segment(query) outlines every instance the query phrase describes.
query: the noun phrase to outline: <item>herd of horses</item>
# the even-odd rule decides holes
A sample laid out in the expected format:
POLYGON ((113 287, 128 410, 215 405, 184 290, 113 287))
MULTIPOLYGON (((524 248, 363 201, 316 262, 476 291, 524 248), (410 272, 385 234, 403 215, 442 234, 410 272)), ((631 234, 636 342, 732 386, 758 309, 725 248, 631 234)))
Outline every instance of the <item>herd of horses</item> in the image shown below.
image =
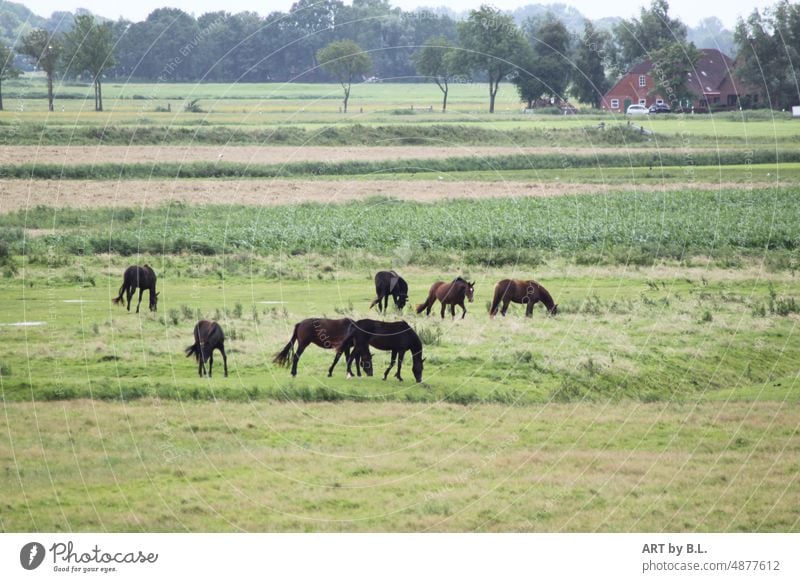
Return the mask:
MULTIPOLYGON (((344 353, 348 377, 353 377, 352 366, 356 365, 356 374, 360 377, 362 368, 368 377, 373 375, 371 347, 378 350, 391 352, 391 363, 382 376, 385 381, 393 367, 397 365, 395 376, 399 381, 403 381, 401 374, 404 357, 409 351, 412 359, 412 372, 417 383, 422 381, 424 359, 422 342, 411 326, 405 321, 390 322, 368 319, 355 320, 351 319, 307 318, 296 324, 289 342, 273 358, 274 363, 291 368, 291 375, 296 377, 299 358, 311 343, 322 348, 335 350, 334 360, 328 371, 329 378, 344 353)), ((550 315, 557 315, 558 308, 549 292, 536 281, 503 279, 496 284, 489 312, 491 318, 499 311, 504 317, 511 302, 526 305, 526 317, 531 317, 534 305, 541 302, 550 315)), ((194 356, 198 364, 198 375, 212 377, 213 353, 217 349, 223 357, 224 375, 228 376, 227 359, 224 347, 224 332, 217 322, 201 320, 194 327, 194 344, 186 348, 186 357, 194 356)), ((457 276, 452 282, 437 281, 431 286, 426 300, 415 308, 417 315, 425 311, 428 316, 437 300, 441 303, 441 318, 445 317, 448 305, 454 320, 456 305, 462 308, 462 320, 466 315, 465 301, 474 302, 474 283, 457 276)), ((156 274, 149 265, 127 267, 118 296, 111 301, 119 305, 127 294, 127 311, 135 291, 139 288, 138 314, 144 290, 149 291, 149 309, 157 312, 156 274)), ((408 283, 394 271, 380 271, 375 276, 376 299, 368 307, 378 306, 378 312, 387 313, 390 295, 398 310, 402 310, 408 302, 408 283)))

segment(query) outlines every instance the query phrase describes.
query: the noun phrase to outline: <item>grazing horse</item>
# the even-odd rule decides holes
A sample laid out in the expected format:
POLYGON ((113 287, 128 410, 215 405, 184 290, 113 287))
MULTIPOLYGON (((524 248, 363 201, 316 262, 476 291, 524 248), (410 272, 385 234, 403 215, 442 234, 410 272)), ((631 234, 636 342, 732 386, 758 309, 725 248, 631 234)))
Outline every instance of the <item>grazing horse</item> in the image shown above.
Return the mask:
POLYGON ((441 281, 434 283, 430 288, 428 297, 425 302, 417 306, 416 313, 420 313, 426 310, 426 315, 430 315, 432 307, 437 299, 441 302, 441 317, 444 318, 447 305, 450 305, 450 311, 453 318, 455 317, 455 305, 462 307, 462 320, 465 316, 467 311, 464 304, 465 297, 472 303, 474 299, 474 282, 470 283, 460 277, 458 277, 448 284, 441 281))
POLYGON ((375 277, 375 286, 377 297, 368 308, 370 309, 377 304, 379 312, 384 311, 388 308, 388 298, 391 294, 397 309, 402 310, 406 304, 408 297, 408 287, 407 282, 394 271, 379 271, 375 277))
POLYGON ((516 280, 504 279, 495 286, 494 296, 490 310, 490 317, 495 316, 502 301, 501 315, 505 316, 510 302, 526 304, 526 317, 531 317, 534 305, 541 300, 550 315, 556 315, 558 311, 558 305, 554 303, 552 296, 545 288, 535 281, 531 280, 516 280))
POLYGON ((198 363, 198 373, 202 378, 205 374, 205 362, 208 361, 208 377, 212 377, 213 361, 213 350, 218 349, 223 357, 224 371, 224 376, 228 377, 227 359, 224 347, 224 334, 222 328, 218 323, 205 320, 201 320, 196 325, 194 329, 194 335, 195 343, 186 348, 186 357, 194 355, 198 363))
POLYGON ((422 343, 418 335, 405 321, 389 322, 361 319, 351 327, 351 331, 344 343, 354 342, 355 347, 353 354, 347 358, 348 374, 352 375, 350 371, 351 364, 355 360, 357 368, 361 364, 368 376, 372 376, 372 357, 369 351, 370 346, 380 350, 392 352, 390 365, 385 372, 383 379, 387 379, 388 374, 397 360, 397 370, 395 377, 402 382, 401 369, 404 356, 407 351, 411 351, 412 359, 412 371, 417 382, 421 382, 423 370, 422 343))
POLYGON ((137 287, 139 288, 139 295, 136 313, 139 313, 142 297, 144 290, 149 290, 149 305, 150 311, 157 311, 157 300, 159 293, 156 292, 156 276, 153 270, 150 266, 145 264, 144 266, 129 266, 124 273, 122 286, 120 287, 118 297, 111 301, 115 304, 119 304, 123 299, 123 295, 127 292, 127 310, 130 311, 130 307, 131 299, 137 287))
POLYGON ((339 319, 309 318, 302 321, 295 325, 293 333, 289 341, 283 349, 274 355, 273 362, 282 366, 289 366, 290 356, 292 360, 291 375, 296 377, 297 371, 297 365, 300 357, 308 345, 312 343, 325 349, 336 349, 336 354, 333 363, 329 368, 328 375, 330 377, 343 351, 348 359, 350 356, 350 349, 352 342, 345 343, 344 339, 348 335, 354 320, 347 318, 339 319), (293 345, 297 340, 297 350, 295 351, 293 345))

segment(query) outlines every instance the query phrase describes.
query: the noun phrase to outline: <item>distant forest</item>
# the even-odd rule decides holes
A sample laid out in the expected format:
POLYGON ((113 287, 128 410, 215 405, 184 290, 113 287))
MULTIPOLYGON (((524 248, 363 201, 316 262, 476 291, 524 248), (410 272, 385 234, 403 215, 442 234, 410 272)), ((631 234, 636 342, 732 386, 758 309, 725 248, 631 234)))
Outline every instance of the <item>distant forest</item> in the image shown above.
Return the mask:
MULTIPOLYGON (((264 17, 250 11, 234 14, 222 11, 206 13, 196 17, 178 9, 168 8, 156 9, 142 22, 109 21, 95 15, 96 21, 110 24, 115 65, 104 70, 105 80, 242 82, 289 81, 314 82, 331 80, 330 76, 316 65, 317 51, 336 40, 350 39, 369 54, 372 61, 372 76, 387 80, 409 80, 419 76, 413 58, 414 52, 432 37, 441 37, 458 44, 457 23, 467 17, 467 13, 455 13, 442 8, 406 12, 384 0, 353 0, 351 5, 337 0, 300 0, 287 12, 274 12, 264 17)), ((47 18, 36 15, 22 4, 0 0, 0 43, 13 50, 31 29, 40 28, 54 34, 69 33, 77 17, 88 12, 80 9, 76 12, 55 12, 47 18)), ((561 4, 537 5, 523 7, 508 13, 523 30, 535 30, 536 23, 545 19, 557 19, 571 35, 571 49, 577 48, 584 33, 586 19, 574 8, 561 4)), ((704 19, 696 28, 686 27, 686 40, 699 48, 717 48, 729 55, 735 54, 734 33, 724 28, 718 18, 704 19)), ((606 74, 613 78, 627 66, 611 42, 606 74)), ((620 18, 606 18, 592 22, 597 32, 608 32, 613 41, 615 29, 625 22, 620 18)), ((36 61, 17 54, 14 63, 20 70, 32 70, 36 61)), ((80 72, 66 70, 68 76, 80 76, 80 72)))

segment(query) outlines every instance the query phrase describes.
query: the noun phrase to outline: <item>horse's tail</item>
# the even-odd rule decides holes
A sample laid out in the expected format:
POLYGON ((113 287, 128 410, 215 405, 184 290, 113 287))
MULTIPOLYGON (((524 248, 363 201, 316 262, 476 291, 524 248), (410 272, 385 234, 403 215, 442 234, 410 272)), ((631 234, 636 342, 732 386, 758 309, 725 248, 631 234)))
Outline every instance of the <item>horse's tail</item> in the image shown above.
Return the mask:
POLYGON ((423 312, 423 311, 432 307, 435 301, 435 294, 433 287, 429 292, 429 294, 425 302, 416 306, 416 313, 419 314, 423 312))
POLYGON ((283 349, 274 356, 273 363, 283 366, 288 366, 290 358, 293 354, 293 347, 294 343, 297 338, 297 331, 299 324, 294 327, 294 330, 290 340, 283 349))
POLYGON ((498 284, 495 288, 494 295, 489 314, 492 317, 497 314, 498 308, 502 300, 504 293, 505 289, 503 289, 501 285, 498 284))
POLYGON ((112 303, 116 305, 117 304, 118 304, 122 301, 125 288, 126 286, 124 281, 119 290, 119 294, 117 298, 112 299, 112 303))
POLYGON ((195 358, 199 360, 201 353, 200 345, 197 341, 192 345, 187 347, 185 351, 186 351, 186 357, 195 356, 195 358))

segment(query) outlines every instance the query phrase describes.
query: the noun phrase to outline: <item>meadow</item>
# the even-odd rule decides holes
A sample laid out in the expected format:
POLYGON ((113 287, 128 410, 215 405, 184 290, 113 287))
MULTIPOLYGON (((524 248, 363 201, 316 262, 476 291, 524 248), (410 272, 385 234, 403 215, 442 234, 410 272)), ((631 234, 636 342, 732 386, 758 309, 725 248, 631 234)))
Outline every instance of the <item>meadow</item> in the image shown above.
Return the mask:
MULTIPOLYGON (((433 85, 365 84, 354 88, 352 114, 338 114, 339 87, 315 85, 105 85, 107 112, 90 112, 86 86, 61 85, 55 113, 48 114, 35 81, 12 81, 3 85, 7 111, 0 113, 0 290, 0 395, 1 531, 800 531, 800 345, 797 341, 800 207, 797 121, 765 111, 625 120, 609 114, 525 115, 506 85, 497 116, 485 115, 485 86, 454 86, 450 113, 437 113, 438 91, 433 85), (296 379, 271 361, 299 320, 311 316, 373 318, 374 272, 396 268, 410 283, 410 303, 421 303, 431 282, 461 275, 476 281, 476 298, 464 320, 393 311, 382 317, 407 320, 422 338, 426 360, 423 383, 374 377, 347 379, 342 361, 331 379, 325 375, 334 353, 312 347, 303 354, 296 379), (505 277, 535 278, 552 293, 560 309, 555 318, 514 305, 506 318, 487 316, 493 285, 505 277), (230 375, 202 379, 184 353, 198 318, 217 319, 225 330, 230 375), (135 314, 113 304, 125 266, 145 263, 158 273, 159 311, 135 314), (182 152, 204 145, 203 160, 182 152), (196 98, 203 112, 182 110, 196 98), (125 148, 143 147, 129 161, 125 148), (431 156, 432 146, 454 152, 431 156)), ((376 372, 388 365, 388 354, 374 354, 376 372)))

